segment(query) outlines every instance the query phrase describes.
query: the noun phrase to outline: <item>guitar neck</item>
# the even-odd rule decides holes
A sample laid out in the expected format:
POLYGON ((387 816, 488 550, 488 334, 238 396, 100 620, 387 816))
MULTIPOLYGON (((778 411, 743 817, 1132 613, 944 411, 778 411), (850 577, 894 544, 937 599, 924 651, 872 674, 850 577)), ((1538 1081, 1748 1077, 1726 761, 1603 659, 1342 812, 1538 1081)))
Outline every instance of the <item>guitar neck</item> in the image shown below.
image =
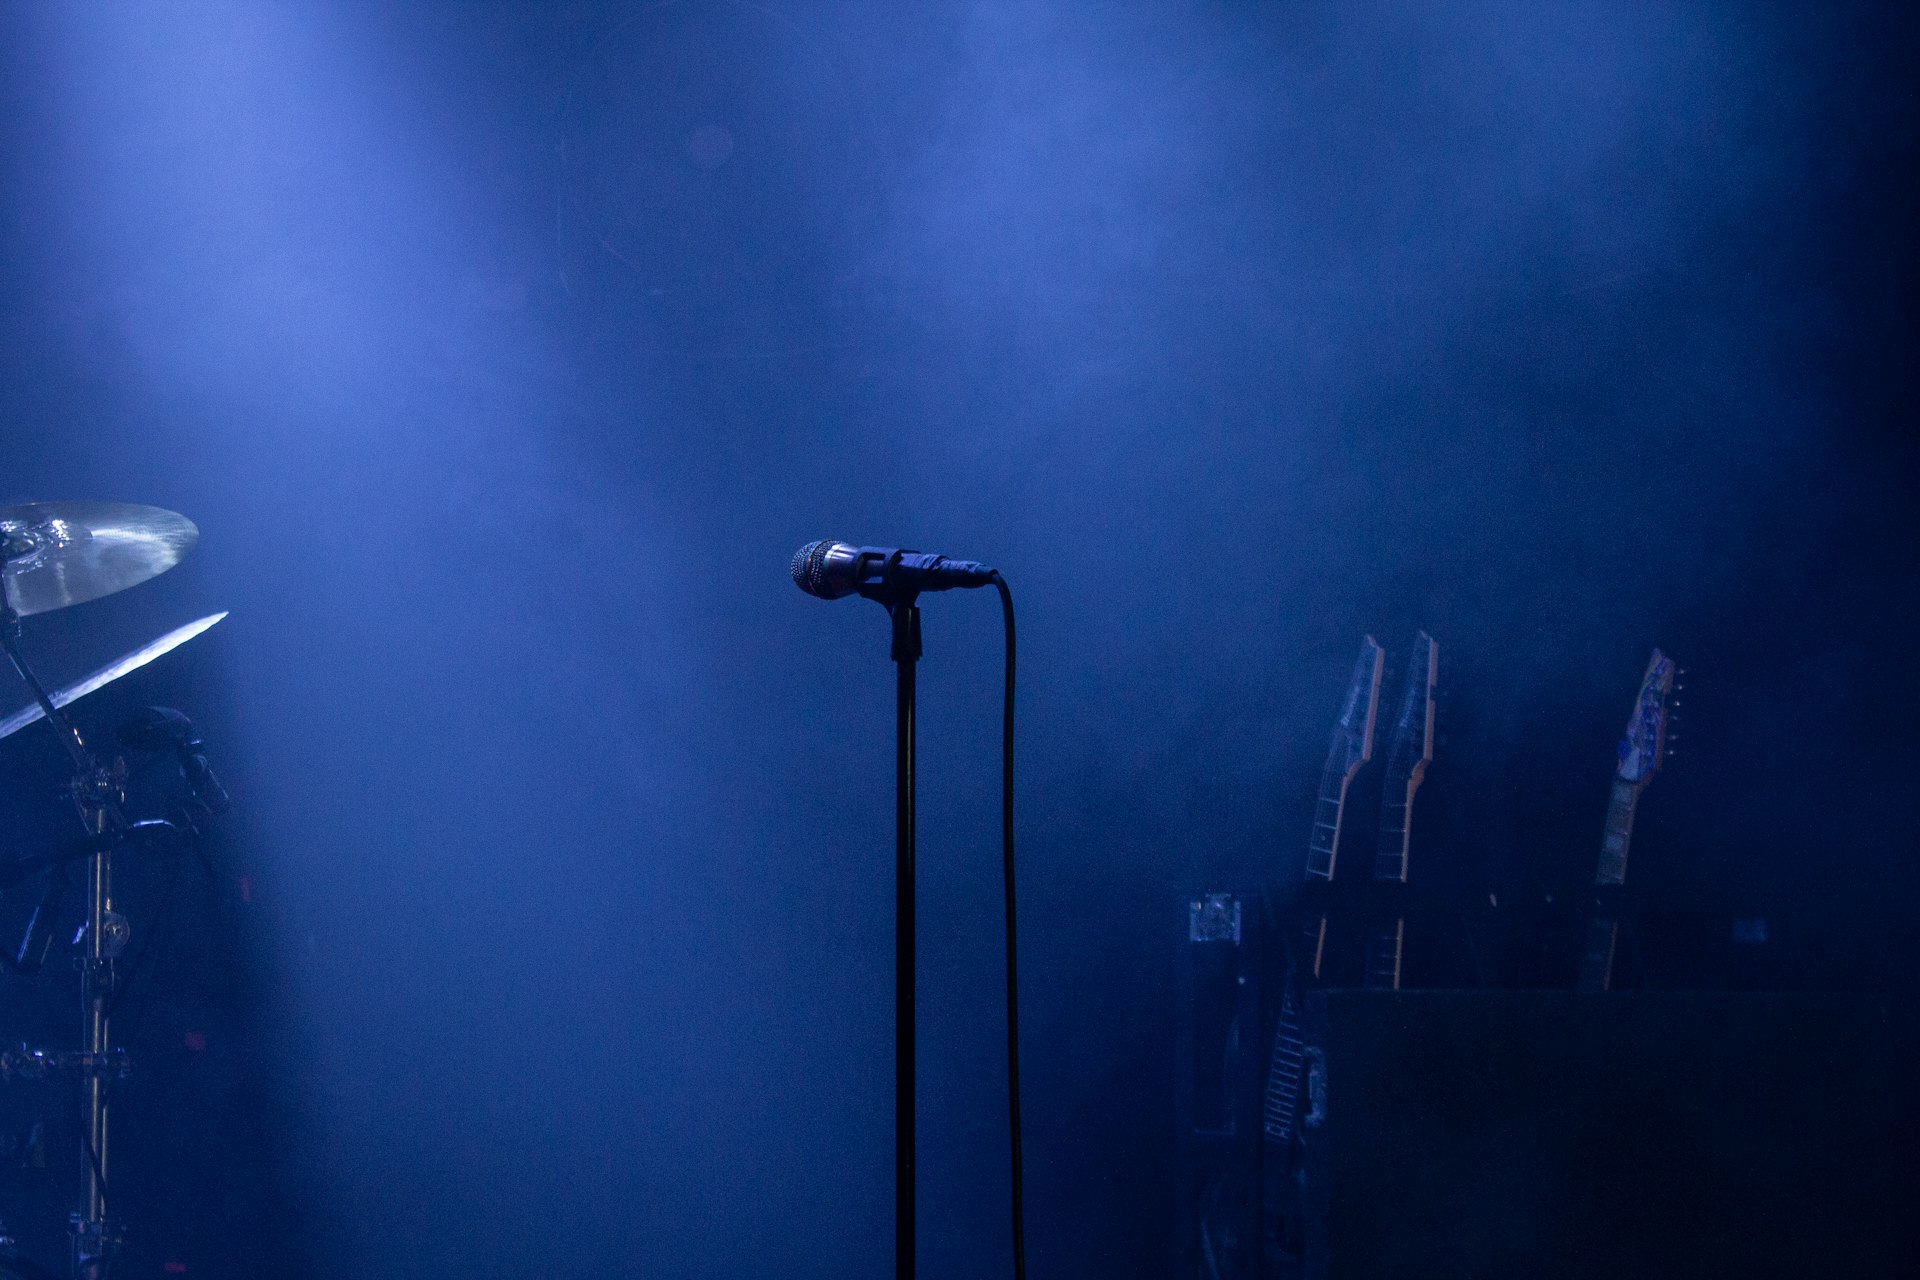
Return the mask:
MULTIPOLYGON (((1633 824, 1639 793, 1644 785, 1616 777, 1613 781, 1595 882, 1599 886, 1617 886, 1624 883, 1633 824)), ((1618 943, 1618 922, 1607 910, 1597 908, 1591 920, 1576 989, 1581 992, 1598 993, 1610 990, 1618 943)))
MULTIPOLYGON (((1330 881, 1334 873, 1346 798, 1352 777, 1346 770, 1344 749, 1336 734, 1336 742, 1328 758, 1318 801, 1306 869, 1307 881, 1330 881)), ((1328 920, 1323 913, 1305 922, 1300 942, 1306 972, 1314 982, 1320 979, 1324 959, 1328 920)))
POLYGON ((1595 880, 1598 885, 1619 885, 1624 883, 1629 849, 1639 794, 1644 785, 1616 777, 1613 781, 1595 880))
POLYGON ((1617 947, 1618 923, 1612 916, 1597 910, 1590 923, 1581 969, 1576 989, 1581 992, 1596 993, 1609 991, 1617 947))
POLYGON ((1384 787, 1373 876, 1377 881, 1407 881, 1413 801, 1432 757, 1434 714, 1433 691, 1437 662, 1437 644, 1423 631, 1417 637, 1408 670, 1407 684, 1395 728, 1384 787))
POLYGON ((1334 874, 1346 800, 1351 778, 1347 768, 1344 743, 1337 740, 1327 760, 1317 801, 1305 873, 1308 880, 1330 880, 1334 874))
POLYGON ((1305 1071, 1305 1042, 1300 1015, 1298 994, 1294 983, 1289 981, 1283 986, 1281 1006, 1271 1053, 1263 1107, 1263 1128, 1268 1138, 1282 1144, 1291 1143, 1296 1130, 1305 1071))
POLYGON ((1420 774, 1406 768, 1392 768, 1387 776, 1373 876, 1375 880, 1405 882, 1407 878, 1413 801, 1421 780, 1420 774))
MULTIPOLYGON (((1395 729, 1383 794, 1373 874, 1375 881, 1405 883, 1408 877, 1411 827, 1414 800, 1432 757, 1434 717, 1433 691, 1439 647, 1427 633, 1418 633, 1409 662, 1406 687, 1395 729)), ((1396 990, 1400 988, 1405 926, 1403 915, 1377 924, 1369 934, 1362 984, 1370 988, 1396 990)))
POLYGON ((1404 940, 1404 918, 1396 918, 1377 925, 1370 935, 1362 984, 1369 989, 1398 990, 1400 986, 1404 940))
POLYGON ((1333 728, 1316 803, 1305 874, 1308 881, 1333 879, 1348 789, 1358 771, 1371 757, 1383 652, 1371 636, 1364 638, 1340 717, 1333 728))

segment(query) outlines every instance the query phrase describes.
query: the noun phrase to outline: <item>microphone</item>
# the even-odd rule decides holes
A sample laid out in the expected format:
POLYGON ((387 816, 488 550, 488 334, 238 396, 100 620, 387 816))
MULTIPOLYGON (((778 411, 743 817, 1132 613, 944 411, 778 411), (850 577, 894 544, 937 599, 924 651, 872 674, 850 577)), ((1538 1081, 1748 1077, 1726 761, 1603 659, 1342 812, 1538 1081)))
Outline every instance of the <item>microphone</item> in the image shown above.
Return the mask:
POLYGON ((174 752, 193 795, 210 814, 221 815, 230 808, 230 798, 212 771, 202 742, 189 719, 176 709, 157 707, 148 707, 120 727, 117 737, 122 745, 135 750, 155 752, 170 750, 174 752))
POLYGON ((941 555, 894 548, 855 546, 823 539, 801 547, 792 560, 791 573, 796 584, 808 594, 825 599, 835 599, 856 593, 883 603, 919 592, 990 585, 997 571, 977 562, 951 559, 941 555))

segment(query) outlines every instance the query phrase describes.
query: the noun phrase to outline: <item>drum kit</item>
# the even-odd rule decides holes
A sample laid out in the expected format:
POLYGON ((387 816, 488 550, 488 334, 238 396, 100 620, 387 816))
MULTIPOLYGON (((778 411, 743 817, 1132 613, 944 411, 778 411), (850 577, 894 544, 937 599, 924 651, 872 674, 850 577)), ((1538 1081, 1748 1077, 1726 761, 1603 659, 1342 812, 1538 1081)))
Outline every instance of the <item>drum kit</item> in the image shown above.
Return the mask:
MULTIPOLYGON (((46 719, 73 769, 71 793, 84 833, 34 854, 0 862, 0 890, 38 883, 41 892, 17 945, 0 951, 0 963, 17 974, 35 974, 45 963, 76 866, 85 866, 85 900, 75 945, 83 1021, 78 1049, 53 1050, 21 1046, 0 1051, 0 1082, 66 1076, 78 1081, 84 1101, 82 1191, 70 1222, 69 1274, 77 1280, 105 1280, 120 1242, 120 1225, 107 1214, 110 1085, 130 1073, 129 1061, 109 1040, 109 1019, 119 1000, 124 976, 115 969, 132 933, 126 917, 114 908, 113 868, 116 852, 174 853, 189 846, 200 826, 226 808, 226 797, 208 770, 191 726, 178 712, 155 707, 121 729, 116 745, 138 752, 173 752, 191 797, 163 819, 130 820, 126 812, 127 758, 96 751, 63 708, 144 666, 207 630, 226 615, 216 614, 183 626, 64 687, 48 690, 22 651, 23 618, 104 597, 153 578, 179 562, 198 540, 197 526, 177 513, 142 505, 72 502, 0 507, 0 645, 33 698, 29 705, 0 721, 0 739, 46 719)), ((0 1276, 49 1277, 46 1270, 15 1256, 5 1228, 0 1225, 0 1276)))

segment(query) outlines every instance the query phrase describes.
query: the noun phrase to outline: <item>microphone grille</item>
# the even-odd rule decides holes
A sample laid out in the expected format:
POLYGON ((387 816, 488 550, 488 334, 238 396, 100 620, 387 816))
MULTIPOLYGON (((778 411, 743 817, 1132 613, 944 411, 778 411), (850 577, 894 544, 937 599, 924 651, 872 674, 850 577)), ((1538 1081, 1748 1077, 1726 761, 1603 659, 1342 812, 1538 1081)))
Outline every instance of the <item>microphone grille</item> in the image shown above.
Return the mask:
POLYGON ((824 572, 827 553, 833 544, 828 540, 819 540, 801 547, 794 555, 790 569, 795 584, 809 594, 817 596, 828 596, 824 581, 824 572))

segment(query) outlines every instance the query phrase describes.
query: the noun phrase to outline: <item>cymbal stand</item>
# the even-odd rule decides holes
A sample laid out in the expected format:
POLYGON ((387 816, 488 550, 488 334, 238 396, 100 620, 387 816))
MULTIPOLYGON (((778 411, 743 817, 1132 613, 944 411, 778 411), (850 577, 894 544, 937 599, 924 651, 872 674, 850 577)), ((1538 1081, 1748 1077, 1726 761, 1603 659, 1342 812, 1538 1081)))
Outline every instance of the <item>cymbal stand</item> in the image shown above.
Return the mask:
MULTIPOLYGON (((113 910, 111 847, 105 842, 87 858, 87 917, 84 932, 85 949, 80 961, 82 992, 85 1114, 83 1132, 87 1171, 85 1196, 71 1223, 71 1273, 75 1280, 103 1280, 119 1240, 119 1230, 107 1215, 108 1115, 109 1010, 115 987, 114 960, 125 947, 129 933, 126 919, 113 910)), ((4 570, 8 549, 0 538, 0 643, 67 750, 75 771, 73 794, 88 835, 99 836, 126 826, 121 809, 125 776, 123 760, 104 765, 95 758, 74 723, 52 701, 20 649, 21 617, 14 607, 4 570)))

